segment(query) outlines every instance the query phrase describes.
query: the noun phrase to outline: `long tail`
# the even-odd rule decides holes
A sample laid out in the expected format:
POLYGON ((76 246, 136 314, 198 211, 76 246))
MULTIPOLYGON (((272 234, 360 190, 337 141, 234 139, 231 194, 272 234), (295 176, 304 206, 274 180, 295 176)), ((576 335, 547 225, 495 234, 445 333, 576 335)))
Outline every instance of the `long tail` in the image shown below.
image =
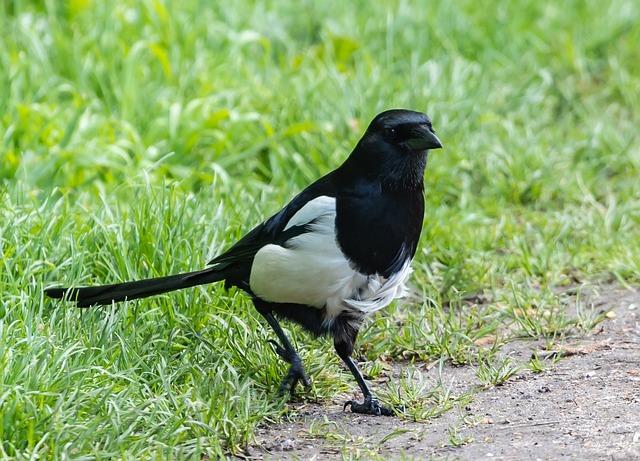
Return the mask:
POLYGON ((203 270, 162 277, 129 282, 91 287, 65 288, 47 288, 44 292, 48 297, 75 301, 78 307, 87 307, 97 305, 108 305, 114 302, 137 299, 203 284, 211 283, 224 280, 228 274, 219 266, 214 266, 203 270))

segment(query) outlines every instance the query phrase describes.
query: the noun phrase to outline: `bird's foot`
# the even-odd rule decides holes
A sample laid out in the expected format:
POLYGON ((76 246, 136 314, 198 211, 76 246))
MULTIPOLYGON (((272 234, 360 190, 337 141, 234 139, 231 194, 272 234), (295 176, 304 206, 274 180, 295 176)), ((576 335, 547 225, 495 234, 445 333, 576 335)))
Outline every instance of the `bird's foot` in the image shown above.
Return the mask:
POLYGON ((302 383, 304 387, 309 387, 310 383, 300 360, 298 356, 298 361, 294 361, 289 368, 288 372, 280 386, 279 392, 282 394, 288 392, 292 395, 294 395, 296 386, 298 382, 302 383))
POLYGON ((343 412, 349 406, 354 413, 367 414, 377 416, 394 416, 395 414, 391 409, 382 405, 377 398, 373 397, 366 397, 363 404, 352 400, 346 402, 343 408, 343 412))
POLYGON ((310 383, 308 377, 307 377, 300 356, 293 350, 287 350, 280 346, 276 341, 270 340, 270 341, 275 347, 276 353, 286 362, 290 364, 288 372, 280 386, 279 392, 283 394, 287 392, 294 396, 295 390, 297 383, 301 381, 304 387, 309 387, 310 383))

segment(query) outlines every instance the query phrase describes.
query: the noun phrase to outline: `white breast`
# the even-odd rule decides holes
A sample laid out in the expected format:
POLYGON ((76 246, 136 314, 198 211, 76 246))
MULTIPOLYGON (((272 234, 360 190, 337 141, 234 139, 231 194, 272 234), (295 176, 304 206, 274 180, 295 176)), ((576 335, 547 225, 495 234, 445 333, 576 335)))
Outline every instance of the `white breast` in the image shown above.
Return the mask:
POLYGON ((403 296, 406 290, 404 284, 411 272, 408 261, 402 270, 388 278, 377 275, 368 276, 360 273, 353 269, 337 244, 335 232, 335 199, 323 196, 311 201, 297 212, 288 223, 286 227, 311 223, 311 230, 287 241, 285 247, 273 244, 266 245, 256 253, 250 276, 250 284, 252 292, 262 299, 270 302, 299 304, 326 309, 325 321, 329 322, 344 310, 363 316, 385 307, 395 298, 403 296))

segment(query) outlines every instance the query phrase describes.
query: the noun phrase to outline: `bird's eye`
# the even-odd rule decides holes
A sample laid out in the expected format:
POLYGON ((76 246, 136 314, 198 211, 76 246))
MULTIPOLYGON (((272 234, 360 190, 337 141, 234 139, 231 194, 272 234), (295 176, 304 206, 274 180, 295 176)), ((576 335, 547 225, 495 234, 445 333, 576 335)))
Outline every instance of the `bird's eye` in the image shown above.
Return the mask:
POLYGON ((383 136, 386 141, 392 141, 395 139, 396 135, 396 130, 393 128, 385 128, 383 132, 383 136))

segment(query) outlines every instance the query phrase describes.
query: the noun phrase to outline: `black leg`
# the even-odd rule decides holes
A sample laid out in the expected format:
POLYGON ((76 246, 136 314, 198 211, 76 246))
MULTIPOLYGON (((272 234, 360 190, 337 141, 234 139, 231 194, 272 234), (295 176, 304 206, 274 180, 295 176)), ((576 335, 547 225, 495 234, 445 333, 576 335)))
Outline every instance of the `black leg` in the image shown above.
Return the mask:
POLYGON ((351 357, 358 329, 350 325, 345 325, 345 329, 334 337, 334 346, 337 353, 347 366, 351 372, 359 386, 364 396, 364 402, 349 401, 345 403, 344 408, 350 407, 352 412, 380 416, 393 416, 394 412, 390 409, 381 405, 379 401, 374 395, 364 379, 355 362, 351 357))
POLYGON ((295 387, 300 380, 305 387, 311 386, 303 367, 302 362, 298 354, 293 347, 272 312, 261 313, 272 328, 280 341, 281 345, 271 339, 270 343, 274 344, 276 353, 286 362, 290 364, 288 372, 280 387, 280 392, 283 393, 288 391, 292 396, 295 392, 295 387))
POLYGON ((360 403, 352 400, 346 402, 343 409, 346 409, 348 405, 353 413, 369 414, 379 416, 393 416, 394 412, 390 409, 382 405, 372 392, 366 383, 354 360, 349 356, 342 359, 346 364, 355 378, 364 396, 364 402, 360 403))

